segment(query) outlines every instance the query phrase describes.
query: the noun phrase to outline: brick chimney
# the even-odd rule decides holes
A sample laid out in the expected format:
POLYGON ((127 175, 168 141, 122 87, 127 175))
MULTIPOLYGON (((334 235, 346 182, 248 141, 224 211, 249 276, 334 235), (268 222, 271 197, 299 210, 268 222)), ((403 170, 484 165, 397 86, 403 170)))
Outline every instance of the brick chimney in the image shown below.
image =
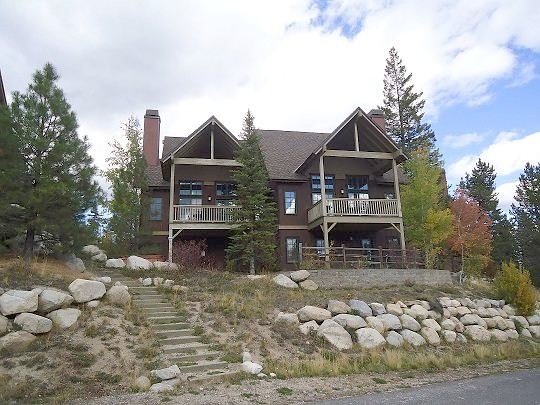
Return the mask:
POLYGON ((383 111, 379 109, 372 109, 368 114, 368 115, 382 131, 386 133, 385 128, 385 120, 383 111))
POLYGON ((149 166, 157 166, 159 163, 159 153, 160 131, 160 118, 158 110, 147 109, 144 118, 143 141, 143 152, 149 166))

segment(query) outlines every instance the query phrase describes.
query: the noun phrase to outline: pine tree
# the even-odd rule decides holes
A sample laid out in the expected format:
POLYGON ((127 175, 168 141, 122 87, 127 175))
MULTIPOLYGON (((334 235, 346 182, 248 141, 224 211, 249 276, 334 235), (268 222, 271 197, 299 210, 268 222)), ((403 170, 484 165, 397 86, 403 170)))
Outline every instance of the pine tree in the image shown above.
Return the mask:
POLYGON ((89 211, 96 210, 101 196, 99 188, 94 179, 96 169, 88 152, 89 146, 86 137, 82 139, 78 136, 76 116, 57 83, 59 77, 52 64, 46 64, 43 69, 35 72, 32 82, 25 93, 14 92, 11 107, 11 124, 8 130, 2 133, 2 145, 15 154, 7 159, 15 165, 7 168, 5 159, 0 166, 0 177, 2 177, 3 206, 8 205, 13 215, 7 218, 8 223, 12 222, 25 232, 24 258, 28 260, 33 256, 36 237, 47 246, 57 246, 60 242, 64 249, 82 243, 81 239, 87 236, 86 218, 89 211))
POLYGON ((532 279, 536 286, 540 285, 540 163, 535 166, 527 163, 522 174, 520 175, 515 197, 517 204, 512 204, 511 210, 516 226, 516 235, 518 248, 519 258, 522 265, 531 272, 532 279))
POLYGON ((408 73, 401 59, 398 55, 396 49, 391 47, 384 74, 383 107, 378 107, 383 110, 386 122, 386 131, 403 151, 408 155, 422 148, 429 151, 430 163, 438 163, 441 156, 435 146, 436 138, 430 124, 422 122, 424 115, 423 110, 425 102, 421 97, 423 93, 415 93, 413 84, 411 83, 412 73, 408 73))
POLYGON ((104 173, 111 184, 112 192, 112 199, 108 202, 107 207, 111 214, 108 224, 107 230, 114 235, 114 244, 113 249, 119 252, 129 253, 138 251, 141 245, 145 243, 148 235, 146 215, 148 211, 148 204, 146 192, 147 186, 145 171, 147 164, 143 154, 142 145, 142 132, 136 117, 130 116, 128 120, 122 127, 124 133, 125 145, 115 139, 110 145, 112 149, 111 155, 107 160, 109 167, 104 173))
POLYGON ((232 173, 232 177, 237 187, 237 192, 235 203, 241 207, 237 214, 238 226, 233 229, 230 244, 226 249, 228 261, 231 265, 238 264, 245 268, 249 268, 250 274, 254 274, 256 266, 263 268, 270 268, 276 264, 277 238, 277 207, 272 198, 269 186, 269 178, 260 147, 260 137, 254 125, 254 119, 249 110, 244 120, 241 136, 243 140, 241 147, 234 158, 243 165, 232 173))

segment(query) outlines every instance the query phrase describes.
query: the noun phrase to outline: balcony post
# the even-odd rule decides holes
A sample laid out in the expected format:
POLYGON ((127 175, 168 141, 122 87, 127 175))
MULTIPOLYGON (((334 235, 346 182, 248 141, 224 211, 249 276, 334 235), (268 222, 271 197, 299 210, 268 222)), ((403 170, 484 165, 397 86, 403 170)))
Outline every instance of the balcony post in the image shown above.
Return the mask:
POLYGON ((173 231, 170 225, 169 226, 168 245, 168 262, 171 263, 172 263, 172 251, 173 239, 173 235, 172 233, 173 231))
POLYGON ((359 144, 358 127, 357 120, 355 120, 354 125, 354 135, 355 147, 355 151, 359 151, 359 144))
POLYGON ((325 258, 326 266, 328 269, 330 264, 329 249, 328 226, 326 215, 327 215, 326 194, 325 180, 324 163, 324 157, 322 152, 319 158, 319 160, 320 188, 321 186, 321 200, 323 220, 323 227, 322 227, 324 243, 325 253, 325 258))
POLYGON ((397 168, 396 162, 395 159, 392 159, 392 165, 394 181, 394 191, 395 197, 397 201, 398 216, 402 218, 401 203, 400 199, 399 182, 397 168))
POLYGON ((175 168, 174 159, 172 159, 171 166, 170 180, 169 201, 169 224, 168 247, 168 262, 172 264, 172 242, 173 240, 172 229, 171 227, 174 220, 174 204, 175 186, 174 188, 175 182, 175 168))
POLYGON ((210 138, 210 159, 214 159, 215 154, 214 151, 215 148, 214 143, 214 125, 213 121, 211 125, 210 138))

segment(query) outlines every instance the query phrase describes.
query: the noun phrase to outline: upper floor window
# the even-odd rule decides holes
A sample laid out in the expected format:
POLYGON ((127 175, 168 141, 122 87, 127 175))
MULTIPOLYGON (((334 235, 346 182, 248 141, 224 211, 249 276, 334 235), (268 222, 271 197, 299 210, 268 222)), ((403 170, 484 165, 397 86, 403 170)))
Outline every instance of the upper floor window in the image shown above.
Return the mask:
POLYGON ((161 220, 162 218, 162 198, 160 197, 152 197, 150 203, 150 220, 161 220))
POLYGON ((202 189, 203 183, 198 181, 180 181, 179 186, 179 205, 202 205, 202 189))
POLYGON ((369 199, 369 176, 361 175, 363 176, 347 176, 347 186, 348 198, 365 199, 369 199))
POLYGON ((384 198, 387 199, 395 199, 395 193, 393 192, 385 192, 384 194, 384 198))
POLYGON ((221 183, 216 183, 216 201, 217 205, 232 205, 236 196, 236 184, 228 182, 221 183))
MULTIPOLYGON (((321 186, 320 175, 316 174, 312 174, 311 177, 312 204, 314 204, 321 200, 321 186)), ((325 175, 325 194, 326 198, 334 198, 334 175, 325 175)))
POLYGON ((297 201, 296 195, 296 191, 285 191, 284 196, 285 210, 285 214, 296 214, 297 212, 296 200, 297 201))

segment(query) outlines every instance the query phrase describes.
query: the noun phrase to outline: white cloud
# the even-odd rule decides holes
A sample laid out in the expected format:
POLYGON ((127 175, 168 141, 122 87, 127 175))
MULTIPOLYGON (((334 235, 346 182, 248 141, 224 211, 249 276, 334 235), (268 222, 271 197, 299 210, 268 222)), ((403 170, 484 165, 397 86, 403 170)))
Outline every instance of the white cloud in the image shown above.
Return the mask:
POLYGON ((444 137, 442 143, 446 146, 457 149, 474 143, 478 143, 483 140, 483 136, 477 133, 467 133, 460 135, 449 135, 444 137))
POLYGON ((514 198, 517 186, 519 183, 519 181, 504 183, 500 185, 496 188, 496 193, 498 194, 499 202, 499 206, 502 210, 507 212, 510 210, 511 204, 515 202, 514 198))
POLYGON ((538 77, 538 75, 535 70, 535 64, 531 62, 527 62, 522 65, 519 70, 514 79, 507 87, 518 87, 522 86, 526 84, 532 80, 538 77))

